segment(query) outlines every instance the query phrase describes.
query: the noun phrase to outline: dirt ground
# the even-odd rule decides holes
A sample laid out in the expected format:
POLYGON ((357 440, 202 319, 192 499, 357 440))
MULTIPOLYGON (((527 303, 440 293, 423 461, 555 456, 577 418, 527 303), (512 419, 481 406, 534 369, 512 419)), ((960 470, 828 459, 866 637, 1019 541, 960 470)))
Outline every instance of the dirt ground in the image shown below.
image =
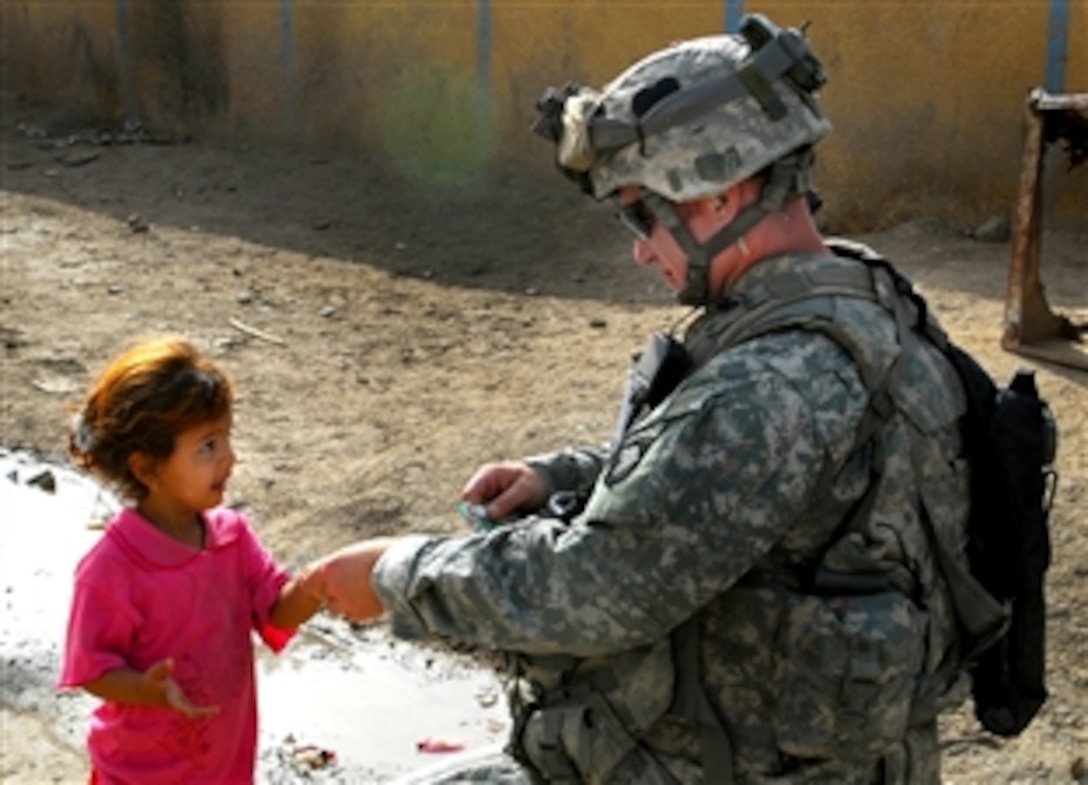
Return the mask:
MULTIPOLYGON (((65 125, 52 112, 5 95, 0 241, 3 257, 0 285, 0 443, 63 461, 67 410, 107 359, 140 335, 181 332, 205 348, 233 375, 241 394, 234 438, 239 457, 228 500, 248 507, 266 544, 291 565, 361 537, 412 530, 455 533, 463 529, 455 508, 460 487, 479 463, 609 438, 628 358, 654 330, 666 328, 685 313, 652 273, 633 267, 627 241, 607 213, 560 179, 544 184, 508 174, 457 186, 416 182, 374 162, 306 152, 157 138, 143 130, 65 125)), ((1008 742, 982 733, 966 708, 946 721, 945 776, 949 783, 1088 781, 1088 624, 1083 606, 1088 558, 1088 373, 1011 355, 999 348, 1010 244, 973 239, 967 228, 923 219, 859 236, 898 262, 922 289, 950 333, 1002 378, 1022 364, 1033 368, 1059 419, 1061 480, 1052 524, 1055 556, 1049 579, 1051 699, 1027 734, 1008 742)), ((0 779, 3 783, 81 782, 86 774, 82 755, 56 740, 39 718, 2 708, 0 779)), ((1079 321, 1088 321, 1088 232, 1051 231, 1044 237, 1044 277, 1052 306, 1079 321)))

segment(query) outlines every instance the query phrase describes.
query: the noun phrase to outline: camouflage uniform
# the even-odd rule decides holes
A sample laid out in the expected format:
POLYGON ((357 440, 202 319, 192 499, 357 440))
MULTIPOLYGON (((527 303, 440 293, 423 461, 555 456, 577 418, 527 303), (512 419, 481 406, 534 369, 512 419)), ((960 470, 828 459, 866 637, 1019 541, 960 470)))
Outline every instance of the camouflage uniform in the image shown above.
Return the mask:
MULTIPOLYGON (((613 451, 574 449, 530 459, 551 490, 591 491, 585 510, 569 523, 536 515, 466 539, 411 537, 393 546, 378 564, 373 580, 398 636, 434 635, 512 653, 516 727, 511 749, 527 766, 504 759, 512 774, 416 781, 530 782, 534 767, 548 770, 548 781, 620 783, 701 782, 704 732, 696 712, 679 708, 678 673, 693 671, 725 735, 708 739, 731 745, 731 763, 737 783, 939 783, 936 714, 965 697, 963 683, 941 666, 955 657, 955 621, 922 516, 947 544, 962 539, 968 500, 956 421, 965 406, 953 371, 937 350, 913 335, 898 335, 895 319, 878 303, 840 297, 825 301, 836 324, 860 338, 866 371, 888 372, 893 412, 884 416, 875 447, 856 443, 871 397, 858 365, 838 342, 810 329, 786 329, 723 348, 718 344, 736 308, 710 308, 685 339, 695 367, 660 405, 636 418, 613 451), (802 579, 816 564, 838 574, 885 576, 888 590, 816 595, 803 590, 802 579), (685 660, 676 632, 690 619, 698 657, 685 660), (843 532, 843 521, 864 501, 864 519, 843 532)), ((791 255, 761 262, 741 278, 731 301, 757 291, 783 271, 858 266, 855 261, 791 255)))
POLYGON ((529 459, 550 492, 572 492, 587 503, 570 522, 538 514, 467 538, 410 537, 394 543, 377 564, 372 580, 398 636, 436 636, 502 651, 510 664, 513 729, 506 752, 484 752, 408 779, 409 783, 698 783, 938 783, 936 716, 965 697, 951 592, 943 577, 950 562, 960 567, 969 493, 957 422, 965 406, 958 379, 940 351, 913 328, 923 318, 882 272, 851 258, 793 255, 758 261, 720 298, 712 289, 710 273, 718 256, 766 216, 808 191, 813 145, 831 130, 813 95, 825 79, 802 34, 755 15, 742 22, 740 34, 679 42, 634 64, 599 92, 573 84, 544 94, 536 130, 556 143, 556 163, 589 194, 604 200, 626 189, 620 215, 643 241, 660 224, 685 252, 687 273, 679 301, 706 308, 683 341, 690 364, 672 391, 640 408, 609 449, 573 449, 529 459), (695 237, 675 205, 721 194, 743 180, 759 185, 760 194, 709 237, 695 237))

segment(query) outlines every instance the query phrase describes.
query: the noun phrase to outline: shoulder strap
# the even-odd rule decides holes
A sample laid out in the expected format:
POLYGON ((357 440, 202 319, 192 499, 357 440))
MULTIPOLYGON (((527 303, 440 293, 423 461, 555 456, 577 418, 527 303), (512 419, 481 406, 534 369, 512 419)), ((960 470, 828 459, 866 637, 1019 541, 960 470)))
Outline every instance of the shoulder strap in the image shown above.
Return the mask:
MULTIPOLYGON (((805 329, 823 333, 850 354, 870 394, 870 404, 858 428, 851 452, 864 445, 894 409, 895 404, 888 389, 898 369, 898 360, 882 375, 868 364, 855 339, 832 319, 813 318, 812 313, 819 313, 818 300, 834 296, 854 297, 880 303, 894 316, 900 337, 910 329, 922 335, 945 354, 963 384, 971 406, 978 406, 977 391, 964 381, 957 355, 960 351, 930 316, 925 299, 909 280, 888 260, 862 245, 834 239, 827 243, 836 254, 862 262, 861 266, 839 270, 818 268, 808 271, 806 277, 814 284, 805 292, 800 276, 788 275, 770 282, 776 299, 754 308, 732 323, 726 332, 733 341, 739 342, 782 329, 805 329), (804 303, 808 316, 796 307, 804 303)), ((935 530, 926 509, 921 516, 961 625, 973 646, 962 654, 965 659, 972 658, 1004 633, 1008 625, 1009 609, 998 602, 954 555, 935 530)), ((843 533, 867 514, 869 505, 864 502, 844 525, 843 533)), ((877 444, 873 459, 874 477, 883 471, 883 452, 877 444)))
MULTIPOLYGON (((898 357, 886 368, 873 367, 857 338, 835 321, 832 298, 847 297, 878 303, 894 317, 900 346, 910 330, 923 336, 950 358, 955 349, 942 329, 930 317, 925 299, 892 263, 864 246, 834 239, 828 243, 837 256, 851 258, 863 264, 844 266, 814 266, 799 272, 794 269, 768 280, 746 293, 746 303, 712 340, 715 352, 775 331, 801 329, 822 333, 850 355, 870 395, 869 404, 856 431, 850 453, 873 443, 872 465, 873 481, 833 540, 867 519, 884 463, 884 455, 878 428, 894 412, 896 404, 891 393, 901 364, 898 357)), ((985 589, 938 536, 925 509, 922 519, 963 630, 980 649, 1002 634, 1007 625, 1008 613, 985 589)), ((715 731, 712 708, 694 693, 702 692, 691 652, 697 650, 696 620, 692 619, 674 633, 679 662, 686 662, 692 671, 678 681, 674 712, 693 719, 704 728, 704 749, 716 736, 726 735, 723 727, 715 731)), ((720 763, 707 758, 704 751, 704 765, 717 764, 706 771, 722 775, 720 763)), ((830 483, 832 468, 817 482, 830 483)), ((855 584, 845 575, 844 589, 849 591, 855 584)), ((818 589, 822 577, 818 571, 812 580, 818 589)), ((844 576, 827 576, 840 583, 844 576)))
MULTIPOLYGON (((955 558, 951 550, 935 531, 929 513, 926 509, 922 517, 928 537, 936 555, 940 571, 945 578, 960 625, 968 637, 970 648, 961 653, 961 658, 969 662, 1006 632, 1010 619, 1010 609, 995 598, 978 580, 963 563, 955 558)), ((898 292, 912 303, 917 314, 914 329, 928 339, 945 355, 960 381, 968 400, 968 417, 987 408, 985 399, 990 392, 979 391, 978 381, 965 375, 963 364, 969 360, 961 349, 949 340, 946 333, 930 318, 926 301, 909 280, 889 261, 866 246, 841 239, 834 239, 827 242, 837 254, 859 260, 871 269, 880 269, 889 276, 898 292)))

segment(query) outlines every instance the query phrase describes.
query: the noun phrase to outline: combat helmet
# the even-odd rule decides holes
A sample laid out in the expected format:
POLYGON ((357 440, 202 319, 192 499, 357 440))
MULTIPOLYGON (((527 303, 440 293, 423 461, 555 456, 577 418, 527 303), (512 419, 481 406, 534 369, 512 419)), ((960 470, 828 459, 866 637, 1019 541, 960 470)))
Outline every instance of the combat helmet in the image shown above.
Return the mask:
POLYGON ((680 301, 702 305, 706 298, 706 270, 709 260, 791 196, 809 192, 813 145, 832 129, 813 95, 826 81, 822 68, 800 30, 778 28, 764 16, 755 14, 743 18, 739 34, 706 36, 673 44, 636 62, 599 91, 572 82, 561 89, 550 88, 538 102, 539 118, 533 130, 555 142, 557 166, 599 201, 611 197, 623 186, 639 186, 647 206, 669 229, 689 254, 688 281, 680 301), (672 209, 672 204, 720 194, 733 185, 765 170, 762 199, 702 245, 695 241, 672 209))

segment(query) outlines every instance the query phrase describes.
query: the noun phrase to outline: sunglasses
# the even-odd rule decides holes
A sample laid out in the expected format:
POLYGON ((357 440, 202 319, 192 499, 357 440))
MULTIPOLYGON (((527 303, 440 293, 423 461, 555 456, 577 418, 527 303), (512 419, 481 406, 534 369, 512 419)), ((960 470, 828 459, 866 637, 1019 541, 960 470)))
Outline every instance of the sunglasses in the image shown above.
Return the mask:
POLYGON ((633 234, 638 239, 644 241, 648 240, 654 229, 656 222, 655 214, 643 200, 639 200, 619 205, 616 213, 616 217, 624 228, 633 234))

